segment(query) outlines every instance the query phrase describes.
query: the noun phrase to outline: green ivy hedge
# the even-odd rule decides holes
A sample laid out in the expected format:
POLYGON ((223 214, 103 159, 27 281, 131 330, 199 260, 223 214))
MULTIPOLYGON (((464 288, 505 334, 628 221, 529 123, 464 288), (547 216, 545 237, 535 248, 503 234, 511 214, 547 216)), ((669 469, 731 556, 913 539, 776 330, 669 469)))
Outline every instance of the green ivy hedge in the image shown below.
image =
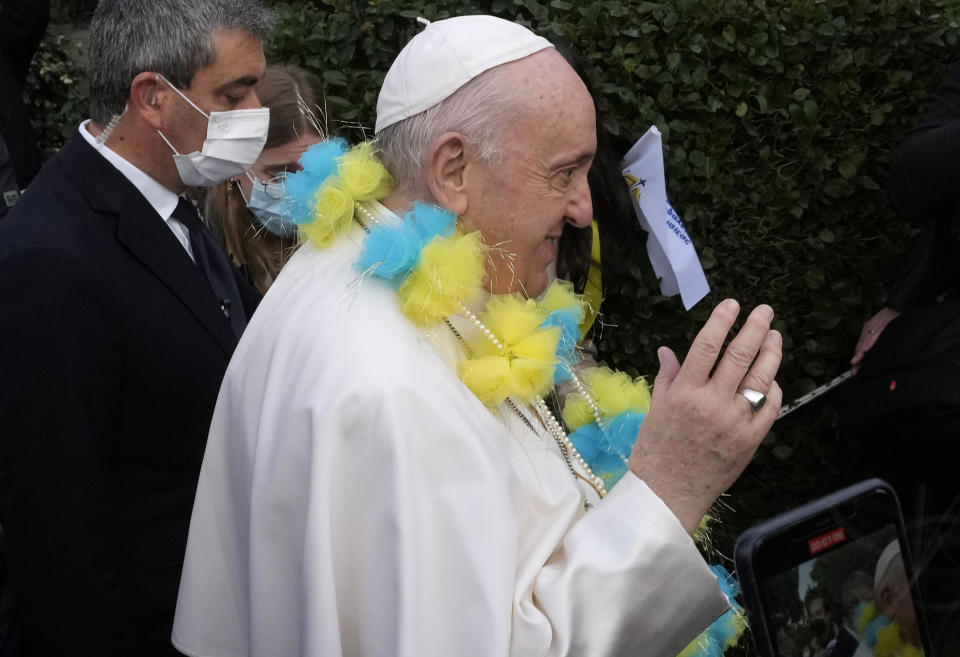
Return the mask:
MULTIPOLYGON (((354 138, 370 132, 379 84, 394 55, 419 28, 417 15, 433 20, 464 13, 490 13, 521 21, 548 37, 561 37, 584 57, 600 115, 624 150, 653 123, 664 135, 668 193, 698 248, 713 291, 688 314, 676 298, 661 298, 640 240, 635 246, 636 262, 627 272, 606 278, 605 322, 611 324, 599 340, 600 355, 612 364, 636 373, 656 374, 655 346, 667 343, 682 355, 715 302, 732 295, 746 308, 765 301, 775 307, 786 353, 779 378, 788 402, 845 371, 863 321, 883 305, 885 290, 912 235, 890 209, 885 193, 892 150, 916 120, 958 46, 959 0, 677 0, 670 2, 623 0, 576 2, 572 0, 406 1, 299 0, 273 3, 277 26, 267 45, 268 61, 298 63, 323 79, 331 127, 354 138)), ((729 555, 733 538, 747 525, 866 475, 859 446, 845 443, 837 428, 844 395, 841 388, 777 423, 728 500, 731 508, 718 532, 718 547, 729 555)), ((40 134, 63 137, 83 115, 68 117, 85 91, 74 69, 57 58, 57 41, 49 40, 35 67, 33 101, 40 134)))
POLYGON ((71 44, 58 26, 49 26, 39 48, 32 61, 26 84, 25 97, 30 111, 32 127, 45 158, 55 153, 80 123, 87 117, 89 110, 88 83, 82 66, 74 59, 71 44))

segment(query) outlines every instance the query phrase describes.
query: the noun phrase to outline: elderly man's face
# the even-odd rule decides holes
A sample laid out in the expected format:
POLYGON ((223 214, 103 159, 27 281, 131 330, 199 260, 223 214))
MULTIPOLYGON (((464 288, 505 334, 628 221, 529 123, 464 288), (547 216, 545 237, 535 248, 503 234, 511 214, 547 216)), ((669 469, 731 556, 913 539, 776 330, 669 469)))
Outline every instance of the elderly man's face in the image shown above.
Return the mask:
POLYGON ((460 217, 467 230, 479 230, 492 250, 487 267, 489 289, 495 293, 520 291, 531 297, 540 294, 548 283, 548 267, 557 257, 558 241, 566 223, 587 227, 593 216, 587 176, 596 148, 595 112, 593 102, 582 81, 559 54, 550 49, 515 63, 517 89, 522 98, 514 125, 508 127, 501 141, 503 161, 492 165, 477 164, 468 175, 469 195, 468 208, 460 217))
POLYGON ((902 562, 898 560, 892 565, 880 588, 876 599, 879 610, 900 626, 903 639, 916 646, 920 645, 919 629, 908 580, 902 562))

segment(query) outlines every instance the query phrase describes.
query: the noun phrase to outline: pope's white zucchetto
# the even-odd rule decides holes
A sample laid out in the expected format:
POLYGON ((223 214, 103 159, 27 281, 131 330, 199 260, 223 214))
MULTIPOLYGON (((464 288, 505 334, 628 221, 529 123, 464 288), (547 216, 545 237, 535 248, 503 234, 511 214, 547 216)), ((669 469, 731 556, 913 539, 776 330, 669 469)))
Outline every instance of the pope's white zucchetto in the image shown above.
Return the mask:
POLYGON ((894 540, 886 546, 879 557, 875 569, 874 580, 875 596, 877 592, 891 563, 901 552, 898 540, 894 540))
POLYGON ((444 100, 476 76, 499 65, 518 60, 553 46, 550 42, 518 24, 489 15, 473 15, 449 18, 432 22, 408 42, 394 61, 386 75, 378 97, 375 132, 430 108, 444 100))

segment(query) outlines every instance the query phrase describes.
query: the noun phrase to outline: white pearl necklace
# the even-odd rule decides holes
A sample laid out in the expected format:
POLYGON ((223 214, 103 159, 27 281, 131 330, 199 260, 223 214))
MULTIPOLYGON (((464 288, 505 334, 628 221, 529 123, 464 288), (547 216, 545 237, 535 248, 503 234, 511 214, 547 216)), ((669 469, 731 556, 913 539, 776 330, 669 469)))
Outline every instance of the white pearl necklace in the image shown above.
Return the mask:
MULTIPOLYGON (((607 491, 603 480, 592 471, 573 444, 568 435, 550 410, 543 398, 538 396, 535 405, 541 420, 561 447, 561 451, 573 458, 586 474, 584 478, 598 494, 602 498, 606 497, 607 491)), ((579 477, 579 473, 574 470, 574 474, 579 477)))
POLYGON ((368 225, 370 223, 382 225, 382 222, 369 210, 359 201, 355 203, 355 210, 364 216, 365 221, 358 219, 361 226, 369 232, 368 225))

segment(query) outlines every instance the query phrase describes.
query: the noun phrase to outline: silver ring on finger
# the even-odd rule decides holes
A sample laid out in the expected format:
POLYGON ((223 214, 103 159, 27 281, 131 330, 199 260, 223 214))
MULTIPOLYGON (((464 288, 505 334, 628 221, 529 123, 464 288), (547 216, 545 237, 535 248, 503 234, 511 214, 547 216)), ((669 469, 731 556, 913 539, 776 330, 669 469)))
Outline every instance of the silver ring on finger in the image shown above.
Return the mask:
POLYGON ((741 393, 747 400, 753 412, 759 412, 764 405, 766 400, 766 395, 758 391, 749 388, 745 388, 741 393))

